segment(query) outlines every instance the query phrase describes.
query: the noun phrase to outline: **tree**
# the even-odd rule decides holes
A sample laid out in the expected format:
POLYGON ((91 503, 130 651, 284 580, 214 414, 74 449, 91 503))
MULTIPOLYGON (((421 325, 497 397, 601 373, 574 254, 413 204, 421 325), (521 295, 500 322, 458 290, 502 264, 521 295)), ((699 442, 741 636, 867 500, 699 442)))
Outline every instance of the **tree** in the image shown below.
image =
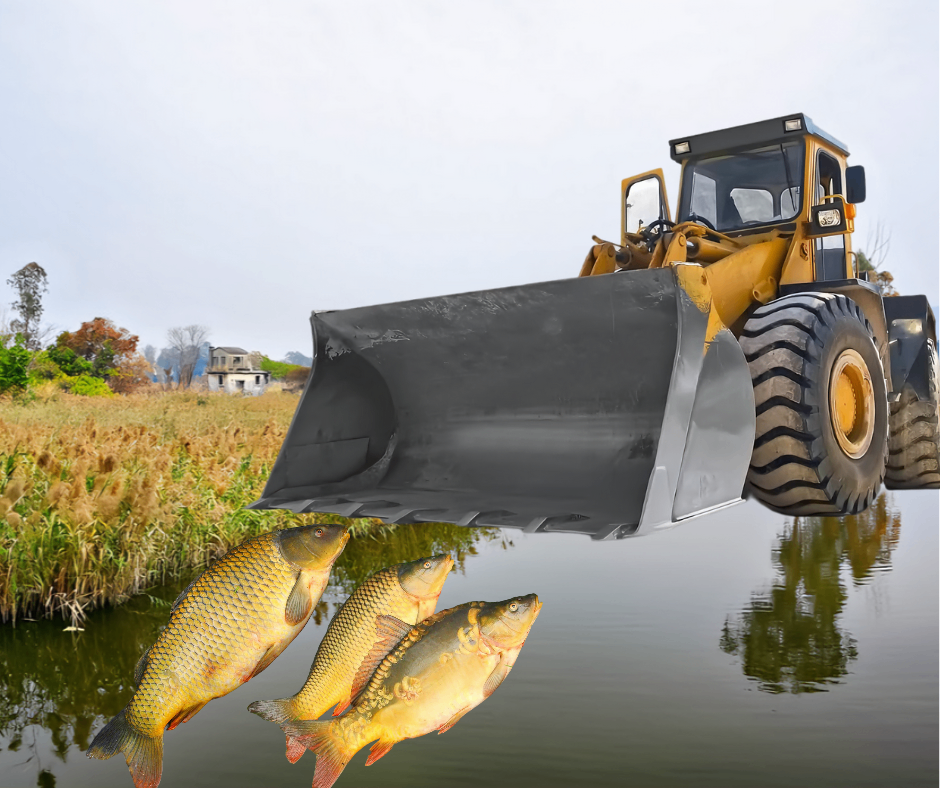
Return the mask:
POLYGON ((115 326, 113 322, 105 318, 97 317, 93 320, 83 323, 76 332, 63 332, 56 340, 57 349, 67 349, 91 364, 91 374, 96 377, 106 379, 113 376, 120 366, 135 357, 139 338, 131 334, 127 329, 115 326))
POLYGON ((37 262, 31 262, 16 272, 7 282, 17 293, 19 299, 12 303, 13 309, 18 313, 19 317, 11 321, 10 326, 14 334, 19 333, 23 335, 25 348, 29 350, 41 350, 39 322, 43 311, 42 302, 42 295, 47 292, 47 273, 37 262))
POLYGON ((857 254, 859 272, 868 272, 868 278, 880 291, 883 297, 900 295, 893 285, 894 278, 890 271, 882 268, 890 249, 890 234, 885 231, 883 224, 880 220, 875 227, 874 233, 869 232, 866 238, 865 245, 867 252, 859 250, 857 254))
POLYGON ((120 394, 128 394, 151 382, 152 366, 140 352, 124 358, 114 370, 108 382, 112 390, 120 394))
POLYGON ((207 341, 210 333, 207 326, 196 324, 187 326, 170 328, 167 333, 167 337, 171 351, 176 351, 178 362, 178 381, 181 388, 191 385, 196 366, 199 360, 202 347, 207 341))

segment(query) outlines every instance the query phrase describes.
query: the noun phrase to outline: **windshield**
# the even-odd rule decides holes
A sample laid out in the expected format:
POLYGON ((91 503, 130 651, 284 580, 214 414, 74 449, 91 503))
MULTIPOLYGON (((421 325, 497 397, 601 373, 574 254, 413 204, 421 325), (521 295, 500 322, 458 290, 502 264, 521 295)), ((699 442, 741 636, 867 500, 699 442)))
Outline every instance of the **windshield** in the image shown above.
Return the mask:
POLYGON ((717 157, 688 162, 685 167, 680 201, 679 222, 701 217, 720 231, 736 230, 752 226, 783 222, 794 218, 800 213, 804 157, 804 143, 800 140, 717 157))

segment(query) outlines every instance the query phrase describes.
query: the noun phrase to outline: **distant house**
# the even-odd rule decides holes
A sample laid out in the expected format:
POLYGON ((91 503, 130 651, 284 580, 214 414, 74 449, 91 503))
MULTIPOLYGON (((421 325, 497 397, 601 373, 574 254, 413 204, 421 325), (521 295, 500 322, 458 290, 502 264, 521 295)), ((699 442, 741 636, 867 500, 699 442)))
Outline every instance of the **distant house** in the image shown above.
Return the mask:
POLYGON ((209 362, 206 372, 209 390, 215 392, 261 394, 265 391, 270 379, 270 373, 261 369, 261 354, 251 353, 239 347, 209 347, 209 362))

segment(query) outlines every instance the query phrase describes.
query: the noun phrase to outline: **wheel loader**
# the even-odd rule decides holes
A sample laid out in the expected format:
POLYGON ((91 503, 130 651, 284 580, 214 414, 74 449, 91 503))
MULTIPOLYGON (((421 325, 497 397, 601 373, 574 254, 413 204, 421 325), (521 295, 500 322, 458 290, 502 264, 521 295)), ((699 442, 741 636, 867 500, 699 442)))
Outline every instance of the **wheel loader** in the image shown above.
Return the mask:
POLYGON ((865 200, 864 168, 847 165, 848 149, 801 113, 670 141, 671 158, 682 167, 674 221, 661 169, 621 181, 619 244, 596 238, 576 278, 338 311, 317 311, 312 314, 314 361, 301 401, 261 498, 253 507, 376 518, 392 523, 437 522, 519 528, 527 532, 574 532, 605 540, 648 534, 755 497, 774 510, 793 516, 855 514, 870 505, 881 488, 938 488, 938 372, 935 318, 924 295, 884 297, 860 269, 851 244, 857 205, 865 200))

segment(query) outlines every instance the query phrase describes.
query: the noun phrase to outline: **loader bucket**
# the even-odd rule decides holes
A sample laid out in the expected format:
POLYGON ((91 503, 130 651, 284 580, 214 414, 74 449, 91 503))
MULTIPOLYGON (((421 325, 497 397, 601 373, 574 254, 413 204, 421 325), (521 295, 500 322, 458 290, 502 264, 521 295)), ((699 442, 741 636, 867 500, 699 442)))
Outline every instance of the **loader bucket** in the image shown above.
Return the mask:
POLYGON ((746 361, 734 336, 719 323, 699 266, 688 265, 565 280, 311 315, 315 361, 296 413, 257 508, 276 508, 382 519, 388 522, 439 522, 583 533, 599 539, 638 535, 741 500, 755 432, 754 399, 746 361))

